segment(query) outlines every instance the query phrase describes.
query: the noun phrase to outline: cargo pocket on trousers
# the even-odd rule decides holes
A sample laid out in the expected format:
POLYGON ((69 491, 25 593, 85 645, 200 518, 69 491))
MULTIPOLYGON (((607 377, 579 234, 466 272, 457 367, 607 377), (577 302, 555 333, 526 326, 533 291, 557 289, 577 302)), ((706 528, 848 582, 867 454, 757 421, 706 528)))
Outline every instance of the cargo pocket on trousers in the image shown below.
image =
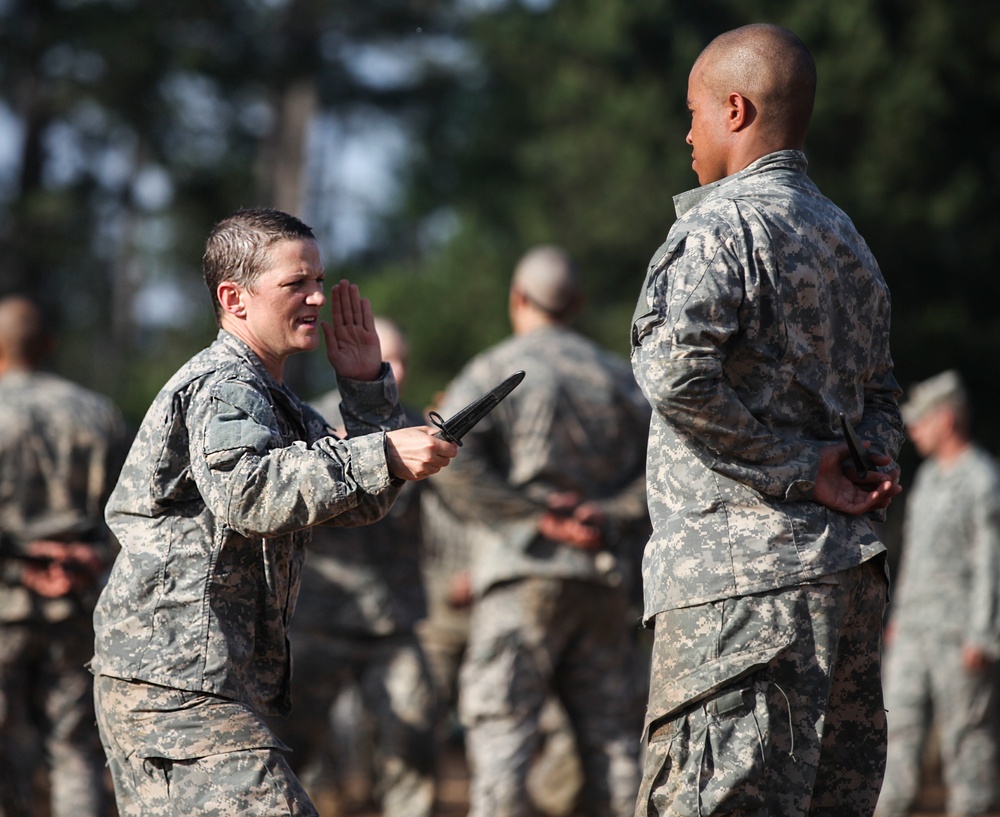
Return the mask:
POLYGON ((673 716, 651 725, 638 801, 637 814, 664 814, 672 807, 671 813, 710 814, 724 801, 728 810, 754 809, 764 801, 763 783, 769 750, 769 712, 767 696, 768 683, 761 672, 696 703, 673 716))

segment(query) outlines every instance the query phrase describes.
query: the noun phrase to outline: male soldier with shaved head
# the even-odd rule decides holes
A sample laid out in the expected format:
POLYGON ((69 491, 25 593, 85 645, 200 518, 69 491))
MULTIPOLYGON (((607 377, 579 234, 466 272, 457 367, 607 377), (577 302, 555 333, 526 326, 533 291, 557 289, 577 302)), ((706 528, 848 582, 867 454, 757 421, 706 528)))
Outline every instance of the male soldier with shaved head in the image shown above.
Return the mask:
POLYGON ((447 417, 493 383, 522 368, 526 373, 522 384, 466 437, 452 468, 434 478, 439 495, 459 515, 486 523, 471 547, 474 600, 469 640, 460 677, 460 708, 471 765, 470 817, 520 817, 529 813, 528 771, 541 743, 540 718, 550 696, 559 697, 572 725, 584 777, 579 805, 584 814, 619 817, 631 813, 638 784, 638 733, 643 672, 638 671, 634 632, 629 632, 628 588, 633 556, 648 533, 644 469, 649 410, 627 364, 568 327, 581 306, 582 293, 576 267, 564 250, 548 245, 531 250, 516 267, 508 305, 514 335, 473 359, 451 384, 440 410, 447 417))
POLYGON ((721 34, 701 53, 690 72, 688 90, 693 167, 701 187, 675 197, 678 219, 650 263, 632 323, 632 368, 653 409, 647 475, 653 533, 643 556, 645 619, 655 630, 646 730, 647 751, 636 815, 872 815, 885 764, 886 737, 880 673, 880 638, 887 588, 883 546, 871 525, 899 490, 895 460, 903 435, 889 342, 890 296, 873 255, 851 222, 808 178, 804 146, 816 85, 815 65, 804 43, 792 33, 774 25, 751 25, 721 34), (850 466, 840 422, 843 413, 869 446, 870 465, 863 471, 850 466))

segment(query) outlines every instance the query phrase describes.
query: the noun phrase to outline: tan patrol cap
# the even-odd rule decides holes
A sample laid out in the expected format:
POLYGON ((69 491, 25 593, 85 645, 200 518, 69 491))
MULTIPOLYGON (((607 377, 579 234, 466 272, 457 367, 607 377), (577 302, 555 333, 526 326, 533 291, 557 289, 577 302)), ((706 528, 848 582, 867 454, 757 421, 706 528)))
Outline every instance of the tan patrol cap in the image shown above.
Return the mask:
POLYGON ((914 385, 910 388, 908 401, 900 407, 905 424, 911 424, 932 410, 945 405, 966 406, 967 394, 960 375, 956 370, 947 370, 941 373, 914 385))

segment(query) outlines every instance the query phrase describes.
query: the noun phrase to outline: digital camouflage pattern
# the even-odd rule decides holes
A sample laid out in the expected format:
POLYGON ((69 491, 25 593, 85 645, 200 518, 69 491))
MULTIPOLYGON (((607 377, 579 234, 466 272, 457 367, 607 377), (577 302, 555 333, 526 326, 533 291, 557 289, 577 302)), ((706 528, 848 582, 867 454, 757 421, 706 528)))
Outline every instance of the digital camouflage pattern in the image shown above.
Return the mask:
MULTIPOLYGON (((21 550, 32 540, 46 538, 88 542, 106 562, 113 558, 113 548, 104 523, 104 506, 118 476, 127 446, 127 432, 121 412, 109 399, 58 376, 39 371, 7 373, 0 381, 0 531, 6 548, 21 550)), ((25 589, 19 581, 20 563, 15 559, 3 559, 0 563, 0 622, 60 620, 80 614, 79 603, 92 610, 94 599, 60 600, 44 599, 25 589)))
MULTIPOLYGON (((349 744, 345 736, 331 735, 330 720, 317 715, 331 710, 341 692, 353 683, 358 685, 366 716, 374 720, 376 752, 368 761, 375 767, 376 788, 385 817, 429 817, 434 803, 434 684, 413 628, 426 614, 426 601, 420 566, 422 539, 419 498, 423 482, 406 482, 386 517, 370 525, 347 528, 315 528, 302 573, 301 589, 291 632, 294 671, 292 684, 293 708, 288 718, 273 721, 274 730, 294 750, 289 761, 314 797, 323 783, 322 773, 336 777, 335 771, 318 763, 331 739, 338 748, 349 744)), ((341 427, 340 395, 336 390, 311 403, 333 427, 341 427)), ((424 425, 422 418, 407 411, 406 425, 424 425)))
POLYGON ((631 580, 637 540, 648 534, 644 468, 649 409, 626 362, 570 329, 549 327, 510 337, 473 359, 451 384, 438 412, 447 418, 521 368, 527 373, 522 383, 465 437, 458 458, 434 478, 449 506, 460 516, 485 522, 494 535, 485 535, 474 544, 473 584, 478 594, 497 583, 527 576, 582 579, 603 584, 623 584, 631 580), (537 533, 537 522, 551 493, 570 491, 599 506, 609 518, 611 547, 597 554, 544 541, 537 533))
POLYGON ((458 516, 483 522, 472 548, 472 576, 476 598, 460 685, 460 710, 473 772, 470 811, 471 817, 516 817, 531 809, 526 787, 528 761, 541 742, 537 724, 547 695, 558 695, 571 719, 585 777, 579 804, 586 814, 628 815, 638 784, 638 678, 635 635, 629 628, 639 611, 629 612, 629 584, 637 576, 637 554, 648 531, 644 469, 649 410, 626 363, 570 329, 552 326, 513 336, 474 358, 450 385, 439 411, 446 418, 521 368, 527 373, 522 383, 464 438, 464 445, 450 467, 433 478, 441 497, 458 516), (604 550, 592 553, 541 537, 536 526, 553 492, 572 492, 602 508, 610 521, 604 550))
POLYGON ((119 817, 176 817, 181 814, 214 817, 312 817, 318 814, 283 756, 287 748, 275 738, 259 715, 242 703, 212 695, 101 676, 94 681, 100 732, 115 788, 119 817))
POLYGON ((953 462, 943 465, 931 457, 920 464, 907 501, 902 554, 894 595, 891 622, 893 637, 886 654, 885 687, 889 735, 888 762, 878 810, 880 817, 897 817, 907 813, 919 790, 930 711, 936 724, 948 796, 948 814, 975 815, 986 813, 997 792, 997 738, 994 722, 996 679, 993 673, 969 673, 962 668, 962 647, 974 646, 996 659, 1000 656, 1000 472, 992 456, 974 444, 953 462))
POLYGON ((579 580, 528 578, 492 587, 473 607, 469 651, 461 670, 460 713, 466 728, 466 747, 474 769, 470 782, 470 814, 497 817, 527 817, 535 812, 524 788, 531 764, 542 750, 544 709, 554 693, 569 716, 584 777, 576 812, 597 817, 632 815, 639 779, 638 759, 642 696, 647 667, 626 627, 627 601, 621 589, 579 580))
POLYGON ((810 501, 821 445, 842 440, 838 414, 845 412, 863 440, 871 440, 873 450, 895 457, 904 438, 889 347, 890 296, 873 255, 846 215, 819 192, 806 173, 806 157, 799 151, 778 151, 756 161, 739 173, 674 198, 678 216, 663 246, 654 254, 637 306, 632 329, 633 365, 637 380, 654 409, 649 442, 649 511, 655 528, 644 554, 645 617, 673 608, 792 585, 852 567, 885 550, 867 518, 838 514, 810 501))
POLYGON ((428 817, 433 809, 435 794, 434 688, 426 660, 413 632, 367 638, 338 636, 335 632, 292 631, 294 665, 292 713, 287 721, 271 719, 274 731, 292 750, 289 760, 313 799, 327 786, 348 768, 359 768, 371 776, 381 814, 391 817, 428 817), (329 713, 340 693, 354 683, 365 711, 357 720, 363 728, 371 725, 372 753, 361 757, 347 754, 352 746, 367 745, 367 736, 331 734, 329 713))
MULTIPOLYGON (((103 757, 94 722, 92 679, 84 666, 93 651, 92 611, 98 588, 58 598, 43 598, 20 584, 21 562, 5 557, 0 565, 0 814, 9 817, 34 813, 33 767, 43 754, 49 765, 50 810, 54 817, 98 817, 105 813, 103 757), (42 740, 36 752, 35 738, 42 740)), ((127 434, 123 417, 111 401, 58 376, 41 372, 10 372, 0 379, 0 533, 6 546, 16 551, 38 538, 88 542, 107 563, 114 549, 103 522, 104 506, 124 459, 127 434)))
POLYGON ((873 449, 895 458, 904 437, 889 346, 890 299, 875 258, 846 215, 819 192, 806 173, 807 162, 801 151, 783 150, 764 156, 736 174, 675 197, 677 220, 651 262, 632 322, 632 363, 637 380, 653 408, 647 469, 653 533, 643 556, 645 620, 655 622, 655 646, 646 724, 651 736, 637 815, 721 814, 734 800, 745 812, 778 815, 870 813, 881 776, 885 746, 880 705, 879 653, 885 581, 860 583, 861 566, 885 551, 868 518, 836 513, 810 500, 822 445, 840 441, 839 413, 844 412, 873 449), (806 788, 791 797, 778 776, 760 776, 759 758, 771 758, 781 732, 774 717, 754 721, 753 708, 788 697, 785 712, 793 724, 819 724, 815 734, 797 740, 797 765, 786 772, 806 788), (728 624, 734 644, 745 641, 753 647, 717 647, 718 604, 739 608, 728 624), (807 660, 812 632, 822 639, 814 647, 821 675, 781 659, 791 643, 807 660), (801 606, 797 599, 827 585, 839 589, 835 603, 801 606), (761 678, 746 692, 725 687, 743 674, 761 678), (824 750, 848 731, 850 754, 824 750), (720 738, 712 737, 713 720, 727 715, 720 738), (758 604, 761 595, 778 591, 775 605, 758 604), (780 694, 766 684, 781 672, 780 694), (735 721, 728 715, 749 706, 735 721))
MULTIPOLYGON (((416 622, 426 615, 426 597, 420 567, 422 540, 419 498, 424 483, 412 481, 403 484, 394 503, 383 518, 370 525, 337 528, 319 527, 314 530, 302 576, 302 584, 292 628, 295 632, 333 633, 341 637, 359 636, 365 638, 412 632, 416 622)), ((335 390, 310 403, 334 428, 342 427, 339 391, 335 390)), ((406 426, 425 425, 421 417, 404 408, 406 426)))
POLYGON ((812 583, 663 612, 656 617, 649 709, 652 721, 636 815, 691 817, 716 814, 807 815, 872 815, 881 782, 885 755, 885 718, 879 672, 881 631, 877 625, 885 609, 887 585, 883 557, 812 583))
POLYGON ((322 417, 272 378, 247 345, 222 330, 216 341, 181 368, 156 397, 140 428, 107 509, 107 521, 122 547, 95 613, 96 643, 94 673, 222 696, 244 703, 262 714, 282 714, 289 708, 289 657, 287 634, 297 598, 303 553, 313 524, 365 524, 385 514, 398 491, 390 482, 382 431, 400 426, 403 418, 390 370, 383 365, 383 378, 372 382, 341 381, 349 440, 336 439, 322 417))

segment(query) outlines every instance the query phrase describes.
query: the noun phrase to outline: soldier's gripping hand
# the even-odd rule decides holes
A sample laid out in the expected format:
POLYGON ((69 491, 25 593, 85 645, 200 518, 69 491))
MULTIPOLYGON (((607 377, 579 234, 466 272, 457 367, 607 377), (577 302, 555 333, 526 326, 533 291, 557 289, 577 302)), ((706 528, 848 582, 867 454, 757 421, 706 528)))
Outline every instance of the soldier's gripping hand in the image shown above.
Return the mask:
MULTIPOLYGON (((898 483, 899 468, 891 468, 886 472, 872 470, 863 478, 859 478, 854 470, 844 466, 849 459, 849 449, 845 442, 823 446, 820 450, 820 462, 812 498, 816 502, 839 512, 856 515, 887 507, 893 497, 900 493, 902 489, 898 483)), ((891 466, 892 460, 884 455, 869 454, 875 466, 891 466)))
POLYGON ((386 432, 389 471, 395 477, 406 480, 420 480, 437 473, 455 457, 459 446, 435 436, 437 429, 427 426, 417 426, 386 432))

